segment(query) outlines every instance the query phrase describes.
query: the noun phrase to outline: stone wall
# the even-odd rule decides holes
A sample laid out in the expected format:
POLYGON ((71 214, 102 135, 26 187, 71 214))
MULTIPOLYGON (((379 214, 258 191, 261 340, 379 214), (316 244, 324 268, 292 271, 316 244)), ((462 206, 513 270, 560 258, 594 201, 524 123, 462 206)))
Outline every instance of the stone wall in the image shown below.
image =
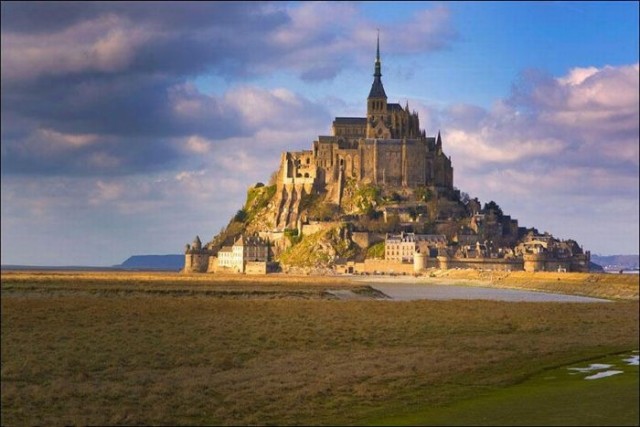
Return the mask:
MULTIPOLYGON (((459 268, 462 269, 477 269, 503 271, 520 271, 524 270, 522 260, 511 260, 487 258, 467 259, 460 259, 454 258, 448 260, 446 268, 451 269, 459 268)), ((444 268, 442 260, 430 258, 427 266, 432 267, 444 268)))
POLYGON ((406 184, 411 187, 415 187, 419 185, 425 185, 426 181, 426 145, 418 141, 407 141, 407 151, 406 158, 407 156, 406 175, 406 184))
POLYGON ((389 273, 402 274, 413 274, 414 270, 414 266, 413 263, 401 263, 396 261, 373 259, 367 259, 362 263, 354 263, 354 272, 361 273, 370 273, 368 274, 380 273, 391 274, 389 273))
POLYGON ((266 274, 267 272, 267 263, 265 262, 259 262, 251 261, 245 263, 245 273, 248 274, 266 274))
POLYGON ((185 265, 183 271, 187 273, 200 272, 206 272, 208 267, 210 254, 206 253, 185 253, 185 265))
POLYGON ((216 271, 218 267, 218 258, 214 256, 210 256, 209 259, 207 270, 208 273, 212 273, 216 271))
POLYGON ((394 143, 389 141, 378 141, 377 148, 377 163, 376 167, 377 171, 376 181, 385 185, 397 186, 401 186, 403 182, 403 167, 402 163, 403 159, 402 152, 402 145, 398 143, 394 143))

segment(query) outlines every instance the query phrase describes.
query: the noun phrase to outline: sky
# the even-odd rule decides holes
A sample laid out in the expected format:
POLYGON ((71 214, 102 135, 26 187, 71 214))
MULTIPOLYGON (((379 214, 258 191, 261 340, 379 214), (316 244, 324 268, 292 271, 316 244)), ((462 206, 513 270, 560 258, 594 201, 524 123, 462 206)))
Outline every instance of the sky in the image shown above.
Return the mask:
POLYGON ((106 266, 120 263, 133 254, 178 254, 198 234, 204 242, 214 237, 244 203, 247 189, 257 182, 266 182, 278 166, 281 152, 308 149, 319 135, 328 135, 334 116, 365 116, 366 100, 373 78, 376 36, 379 29, 384 86, 390 102, 407 103, 420 114, 421 126, 430 137, 441 131, 444 151, 453 160, 454 186, 485 203, 492 200, 522 225, 565 239, 573 239, 596 255, 639 253, 639 2, 193 2, 1 2, 1 264, 106 266))

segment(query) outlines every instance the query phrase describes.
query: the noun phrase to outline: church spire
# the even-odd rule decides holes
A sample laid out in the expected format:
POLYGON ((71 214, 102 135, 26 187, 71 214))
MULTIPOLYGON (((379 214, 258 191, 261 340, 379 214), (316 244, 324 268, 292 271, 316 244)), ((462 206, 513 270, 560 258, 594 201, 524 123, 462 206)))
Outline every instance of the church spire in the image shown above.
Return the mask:
POLYGON ((381 81, 381 63, 380 59, 379 36, 379 31, 378 29, 377 45, 375 66, 374 79, 369 96, 369 98, 387 98, 384 88, 381 81))
POLYGON ((374 77, 379 78, 381 77, 381 67, 380 58, 379 37, 379 31, 378 29, 377 42, 376 59, 375 64, 375 68, 374 77))

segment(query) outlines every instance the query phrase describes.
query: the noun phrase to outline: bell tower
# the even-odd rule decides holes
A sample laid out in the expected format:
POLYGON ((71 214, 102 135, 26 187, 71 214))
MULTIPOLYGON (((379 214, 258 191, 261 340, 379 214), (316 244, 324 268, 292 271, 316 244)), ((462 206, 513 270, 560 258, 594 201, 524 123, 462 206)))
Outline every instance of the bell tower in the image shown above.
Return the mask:
POLYGON ((390 122, 387 105, 387 97, 381 79, 381 66, 379 40, 379 30, 378 32, 376 58, 375 63, 374 78, 369 95, 367 99, 367 123, 366 138, 378 138, 387 139, 391 137, 390 126, 390 122))

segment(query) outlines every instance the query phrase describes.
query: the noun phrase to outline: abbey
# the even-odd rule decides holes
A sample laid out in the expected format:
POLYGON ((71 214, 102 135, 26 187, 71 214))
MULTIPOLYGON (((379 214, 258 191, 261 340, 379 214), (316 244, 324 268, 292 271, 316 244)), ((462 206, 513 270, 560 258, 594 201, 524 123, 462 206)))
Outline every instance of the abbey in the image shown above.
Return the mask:
POLYGON ((378 37, 372 84, 366 102, 366 117, 335 117, 331 134, 318 136, 309 150, 284 152, 269 185, 259 183, 249 188, 246 202, 222 231, 204 246, 198 237, 185 250, 185 272, 228 272, 258 274, 292 268, 328 268, 336 272, 367 274, 381 272, 421 274, 428 268, 469 268, 516 271, 589 271, 590 253, 571 240, 561 241, 547 233, 541 234, 534 228, 522 227, 493 201, 484 205, 454 187, 451 159, 444 154, 441 135, 429 136, 421 129, 418 114, 406 104, 389 103, 382 81, 380 42, 378 37))
POLYGON ((353 179, 364 184, 383 185, 387 187, 409 187, 428 186, 440 190, 453 190, 453 170, 450 159, 443 152, 440 133, 435 137, 428 137, 420 127, 418 114, 409 110, 408 102, 404 107, 396 103, 389 103, 382 81, 379 42, 378 38, 373 82, 367 100, 367 117, 336 117, 332 126, 332 135, 318 137, 310 150, 282 153, 278 185, 279 208, 275 226, 280 229, 295 227, 298 216, 297 204, 305 193, 318 192, 327 192, 334 203, 340 205, 345 180, 353 179))

